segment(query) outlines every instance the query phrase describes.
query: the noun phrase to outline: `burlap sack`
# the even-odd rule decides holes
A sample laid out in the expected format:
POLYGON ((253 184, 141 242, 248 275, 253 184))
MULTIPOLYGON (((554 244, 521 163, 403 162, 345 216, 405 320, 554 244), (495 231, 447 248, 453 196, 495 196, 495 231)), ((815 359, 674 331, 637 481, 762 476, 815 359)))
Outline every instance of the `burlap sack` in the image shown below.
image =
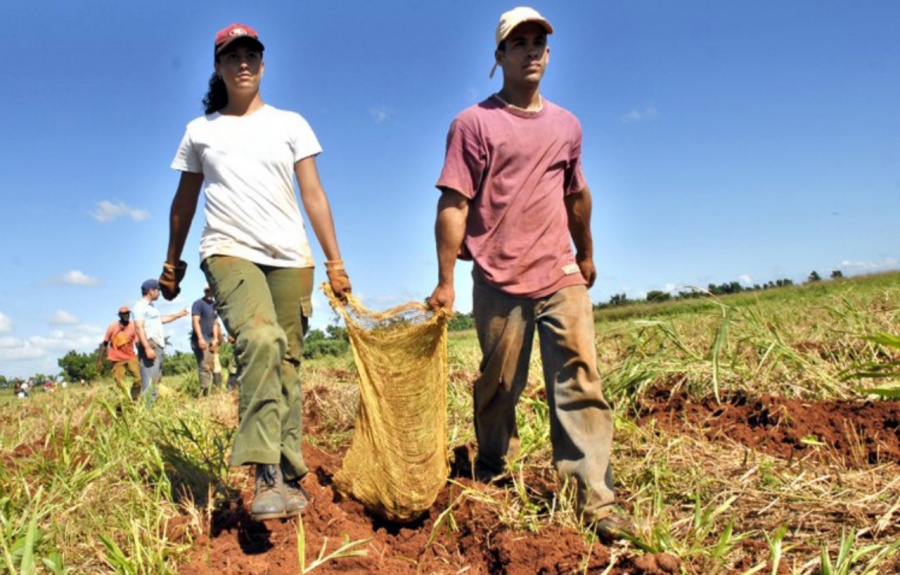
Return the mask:
POLYGON ((326 282, 322 288, 335 308, 344 318, 359 375, 360 403, 351 446, 335 479, 338 490, 357 499, 371 511, 393 521, 409 521, 419 516, 432 505, 448 476, 446 393, 448 382, 447 345, 447 324, 450 314, 443 311, 434 314, 424 304, 413 302, 382 312, 369 311, 352 294, 346 306, 337 301, 326 282))

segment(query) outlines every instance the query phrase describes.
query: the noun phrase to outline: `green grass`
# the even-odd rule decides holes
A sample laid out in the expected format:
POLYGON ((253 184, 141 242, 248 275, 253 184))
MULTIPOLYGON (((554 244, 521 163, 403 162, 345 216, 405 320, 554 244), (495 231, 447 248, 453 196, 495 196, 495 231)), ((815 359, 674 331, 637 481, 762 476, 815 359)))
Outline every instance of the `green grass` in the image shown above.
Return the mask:
MULTIPOLYGON (((724 440, 712 442, 664 433, 654 425, 635 426, 630 408, 654 386, 674 386, 698 397, 723 396, 738 391, 811 399, 877 400, 888 395, 872 392, 893 385, 883 372, 862 380, 858 375, 898 361, 897 350, 877 334, 896 334, 900 323, 900 274, 894 273, 724 297, 605 309, 597 313, 598 354, 606 389, 618 412, 614 458, 620 502, 640 525, 640 538, 626 545, 621 553, 669 552, 682 558, 684 573, 771 573, 778 567, 790 573, 878 573, 897 562, 896 522, 900 501, 895 465, 857 469, 810 461, 787 463, 724 440), (748 555, 748 540, 764 546, 756 555, 748 555)), ((125 401, 109 382, 18 400, 6 389, 0 393, 0 573, 174 573, 192 548, 192 537, 203 532, 209 507, 238 485, 238 473, 227 466, 235 420, 232 401, 224 395, 201 401, 184 400, 196 376, 165 378, 172 392, 148 410, 125 401), (171 522, 187 522, 186 536, 172 538, 171 522)), ((522 450, 511 464, 513 487, 488 491, 452 487, 451 508, 437 511, 435 534, 457 529, 450 509, 469 498, 495 509, 499 523, 526 533, 538 533, 552 523, 579 529, 571 488, 562 486, 550 501, 536 495, 527 481, 536 476, 553 483, 547 409, 537 392, 543 386, 539 358, 536 352, 518 415, 522 450)), ((348 443, 354 414, 354 363, 349 356, 305 362, 302 373, 308 401, 320 401, 327 435, 307 439, 334 451, 348 443)), ((473 443, 471 388, 480 357, 474 331, 450 333, 448 415, 450 447, 473 443)), ((345 541, 335 554, 358 552, 353 542, 345 541)), ((324 562, 336 558, 326 553, 318 557, 324 562)))

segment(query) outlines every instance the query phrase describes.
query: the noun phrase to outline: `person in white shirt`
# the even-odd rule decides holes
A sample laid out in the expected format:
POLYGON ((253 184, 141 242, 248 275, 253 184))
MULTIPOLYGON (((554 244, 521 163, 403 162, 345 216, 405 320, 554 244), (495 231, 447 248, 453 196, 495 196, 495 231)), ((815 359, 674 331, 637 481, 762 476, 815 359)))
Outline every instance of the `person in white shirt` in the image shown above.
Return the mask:
POLYGON ((160 287, 157 279, 148 279, 142 283, 141 290, 142 298, 133 306, 132 313, 137 334, 137 348, 141 381, 141 393, 147 405, 151 405, 155 400, 158 394, 157 387, 161 380, 165 346, 165 339, 163 331, 163 324, 169 323, 187 315, 188 311, 184 309, 177 313, 161 315, 153 303, 160 297, 160 287))
POLYGON ((201 267, 215 296, 217 312, 235 341, 235 358, 242 368, 239 426, 234 441, 231 465, 255 465, 257 491, 250 509, 253 518, 261 520, 296 516, 309 500, 298 481, 309 471, 300 451, 302 399, 298 370, 302 354, 303 338, 311 313, 314 264, 294 186, 296 176, 303 207, 326 258, 325 266, 332 290, 344 300, 351 287, 337 242, 330 205, 318 176, 315 159, 322 148, 305 118, 294 112, 281 110, 264 103, 259 90, 264 71, 263 46, 256 31, 247 25, 233 24, 216 33, 214 71, 204 103, 206 115, 190 121, 171 167, 182 172, 171 210, 169 246, 160 282, 166 300, 176 297, 187 266, 181 256, 202 188, 205 194, 205 226, 200 242, 201 267))

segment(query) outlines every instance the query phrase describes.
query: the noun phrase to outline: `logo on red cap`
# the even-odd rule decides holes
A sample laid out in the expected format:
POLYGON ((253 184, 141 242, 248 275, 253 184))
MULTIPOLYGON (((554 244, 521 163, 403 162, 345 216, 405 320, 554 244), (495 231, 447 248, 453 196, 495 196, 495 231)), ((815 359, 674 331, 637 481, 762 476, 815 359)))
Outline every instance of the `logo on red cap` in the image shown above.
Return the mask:
POLYGON ((217 53, 233 41, 242 37, 250 37, 262 46, 262 44, 259 40, 257 32, 252 28, 242 24, 234 23, 216 33, 215 41, 215 45, 217 53))

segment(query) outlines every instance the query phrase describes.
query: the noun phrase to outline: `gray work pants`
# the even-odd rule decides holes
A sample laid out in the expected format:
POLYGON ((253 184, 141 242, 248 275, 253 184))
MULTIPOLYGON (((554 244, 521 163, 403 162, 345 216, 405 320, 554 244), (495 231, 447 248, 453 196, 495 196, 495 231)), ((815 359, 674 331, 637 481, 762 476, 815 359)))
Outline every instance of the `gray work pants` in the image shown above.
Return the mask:
POLYGON ((591 303, 585 286, 571 286, 541 299, 527 299, 511 297, 476 278, 473 290, 473 314, 483 357, 474 391, 475 426, 478 445, 476 472, 483 480, 501 473, 506 462, 514 458, 519 446, 515 407, 526 385, 535 329, 538 335, 548 402, 553 459, 559 474, 577 481, 579 510, 589 519, 601 519, 610 513, 615 498, 610 461, 615 415, 604 397, 597 365, 594 322, 591 303))

